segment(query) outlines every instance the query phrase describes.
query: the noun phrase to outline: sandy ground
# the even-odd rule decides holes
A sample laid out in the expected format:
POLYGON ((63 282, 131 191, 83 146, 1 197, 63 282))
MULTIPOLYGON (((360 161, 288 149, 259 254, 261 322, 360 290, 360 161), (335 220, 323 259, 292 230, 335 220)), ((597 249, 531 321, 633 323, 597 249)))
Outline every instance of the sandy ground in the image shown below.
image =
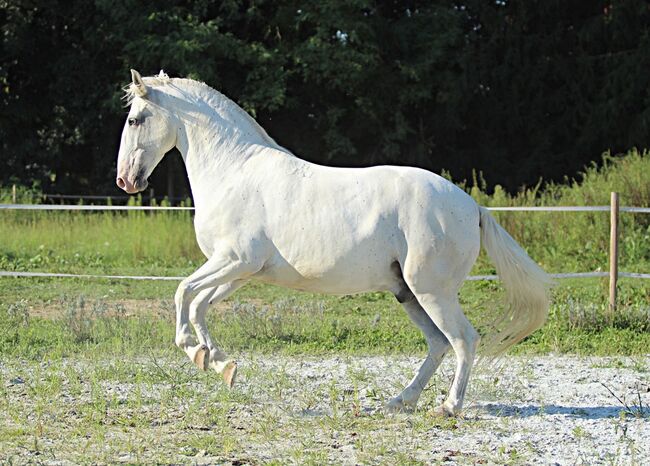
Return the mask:
MULTIPOLYGON (((610 464, 650 464, 650 357, 633 359, 550 357, 519 358, 511 357, 502 361, 500 368, 477 369, 469 392, 467 406, 458 423, 450 428, 406 432, 400 441, 414 453, 413 458, 424 463, 438 462, 449 463, 610 464)), ((360 358, 356 359, 327 359, 315 361, 268 361, 263 364, 283 367, 291 376, 304 380, 299 386, 307 389, 316 382, 321 385, 329 380, 344 384, 350 373, 365 371, 372 382, 368 387, 347 388, 360 391, 360 408, 370 414, 381 411, 383 401, 367 396, 374 384, 393 385, 400 380, 405 366, 417 367, 420 359, 360 358)), ((442 391, 453 372, 452 364, 448 361, 431 389, 442 391)), ((333 462, 355 464, 360 461, 353 448, 349 444, 333 462)), ((442 399, 444 395, 428 394, 434 398, 424 399, 421 410, 429 410, 442 399)), ((325 403, 311 411, 320 415, 333 415, 325 403)), ((388 415, 407 422, 412 414, 388 415)))
MULTIPOLYGON (((61 393, 49 390, 42 395, 65 399, 61 414, 55 404, 43 406, 51 429, 40 427, 40 451, 33 450, 30 441, 0 435, 0 460, 17 463, 40 462, 51 464, 93 463, 262 464, 275 461, 279 464, 650 464, 650 356, 633 358, 507 357, 498 368, 479 368, 473 376, 464 414, 455 420, 443 420, 433 417, 430 410, 441 400, 453 370, 450 358, 422 397, 420 407, 415 413, 385 414, 382 405, 406 383, 421 361, 414 357, 278 357, 244 354, 239 356, 241 370, 237 386, 232 392, 216 384, 216 374, 200 374, 175 356, 163 362, 146 358, 132 363, 149 370, 177 371, 177 382, 146 380, 115 380, 131 363, 105 361, 92 368, 87 361, 71 361, 50 370, 62 373, 61 393), (86 407, 108 397, 116 402, 100 412, 97 426, 89 422, 86 407), (70 380, 71 368, 80 382, 74 391, 70 380), (106 419, 132 419, 114 425, 106 419)), ((30 369, 0 362, 8 418, 0 421, 5 431, 37 429, 34 411, 39 402, 36 378, 53 379, 46 366, 30 369)))

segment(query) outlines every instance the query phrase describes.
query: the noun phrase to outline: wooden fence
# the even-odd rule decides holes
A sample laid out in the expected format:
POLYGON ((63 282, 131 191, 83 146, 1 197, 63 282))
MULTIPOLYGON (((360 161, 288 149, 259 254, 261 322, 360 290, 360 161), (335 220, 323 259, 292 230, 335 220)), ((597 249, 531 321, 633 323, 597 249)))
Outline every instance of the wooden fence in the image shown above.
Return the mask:
MULTIPOLYGON (((621 212, 636 213, 650 213, 650 207, 620 207, 618 193, 612 191, 609 206, 584 206, 488 207, 493 211, 566 211, 574 212, 597 211, 610 212, 610 235, 609 272, 592 272, 562 273, 550 274, 557 279, 570 278, 609 277, 609 308, 611 312, 615 311, 617 302, 617 282, 620 277, 625 277, 643 279, 650 279, 650 273, 622 272, 618 271, 619 217, 621 212)), ((19 204, 0 204, 0 210, 74 210, 97 211, 126 211, 130 210, 147 211, 162 211, 195 210, 191 207, 133 206, 94 205, 19 204)), ((179 281, 186 277, 156 276, 133 276, 77 274, 32 272, 0 271, 0 277, 41 277, 109 279, 154 280, 170 280, 179 281)), ((468 276, 466 280, 499 280, 497 275, 481 275, 479 276, 468 276)), ((15 186, 13 194, 15 200, 15 186)))

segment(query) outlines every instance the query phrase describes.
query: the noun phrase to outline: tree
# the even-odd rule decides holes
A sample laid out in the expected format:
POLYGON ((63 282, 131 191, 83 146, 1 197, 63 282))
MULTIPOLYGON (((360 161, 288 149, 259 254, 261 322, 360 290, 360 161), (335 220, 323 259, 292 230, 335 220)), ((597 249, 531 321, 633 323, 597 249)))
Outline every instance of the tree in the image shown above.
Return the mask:
MULTIPOLYGON (((500 183, 511 190, 544 179, 558 179, 574 173, 605 150, 648 146, 649 76, 643 71, 650 60, 650 10, 642 0, 600 2, 483 0, 423 2, 325 0, 318 2, 254 0, 244 1, 83 1, 1 0, 0 133, 3 155, 0 159, 0 181, 40 182, 46 191, 116 194, 114 167, 125 110, 120 97, 132 67, 147 75, 163 69, 173 76, 189 76, 203 81, 227 94, 255 116, 276 140, 302 157, 321 163, 349 166, 389 163, 449 170, 456 178, 469 177, 472 169, 481 170, 490 184, 500 183)), ((158 192, 164 191, 165 170, 178 170, 169 159, 151 181, 158 192)))

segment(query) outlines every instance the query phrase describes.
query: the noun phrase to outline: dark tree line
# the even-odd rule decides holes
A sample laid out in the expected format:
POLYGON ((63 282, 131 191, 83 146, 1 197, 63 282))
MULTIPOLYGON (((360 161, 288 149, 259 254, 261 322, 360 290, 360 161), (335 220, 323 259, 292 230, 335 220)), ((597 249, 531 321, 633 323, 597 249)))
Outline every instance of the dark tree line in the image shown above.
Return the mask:
MULTIPOLYGON (((254 115, 276 140, 307 160, 333 165, 356 166, 387 163, 419 166, 436 171, 447 168, 455 178, 469 177, 472 169, 482 170, 489 184, 501 184, 512 190, 524 184, 570 176, 605 150, 621 151, 633 146, 650 147, 650 5, 645 0, 480 0, 417 2, 346 0, 297 1, 49 0, 0 0, 0 182, 39 183, 45 191, 114 194, 114 167, 125 110, 120 97, 131 67, 148 76, 162 69, 172 76, 188 76, 204 81, 225 93, 254 115)), ((153 182, 159 192, 165 189, 165 171, 180 171, 178 157, 169 156, 153 182)))

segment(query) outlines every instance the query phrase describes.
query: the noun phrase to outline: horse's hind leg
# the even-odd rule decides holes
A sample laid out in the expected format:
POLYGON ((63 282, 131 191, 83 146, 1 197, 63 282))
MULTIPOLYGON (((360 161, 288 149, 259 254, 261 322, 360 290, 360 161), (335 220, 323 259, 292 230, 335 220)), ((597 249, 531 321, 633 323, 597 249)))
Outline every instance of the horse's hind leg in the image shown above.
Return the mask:
POLYGON ((411 294, 407 301, 403 302, 402 304, 412 322, 423 332, 428 346, 428 353, 426 358, 414 377, 405 389, 388 403, 386 408, 391 411, 397 411, 410 410, 414 409, 423 390, 442 361, 450 346, 448 340, 444 335, 433 323, 426 312, 412 294, 411 294))
POLYGON ((433 322, 445 336, 453 348, 456 355, 457 363, 453 382, 447 398, 436 410, 437 414, 448 415, 454 415, 460 412, 479 340, 479 335, 464 315, 457 298, 457 291, 432 293, 419 290, 415 287, 414 294, 433 322))

